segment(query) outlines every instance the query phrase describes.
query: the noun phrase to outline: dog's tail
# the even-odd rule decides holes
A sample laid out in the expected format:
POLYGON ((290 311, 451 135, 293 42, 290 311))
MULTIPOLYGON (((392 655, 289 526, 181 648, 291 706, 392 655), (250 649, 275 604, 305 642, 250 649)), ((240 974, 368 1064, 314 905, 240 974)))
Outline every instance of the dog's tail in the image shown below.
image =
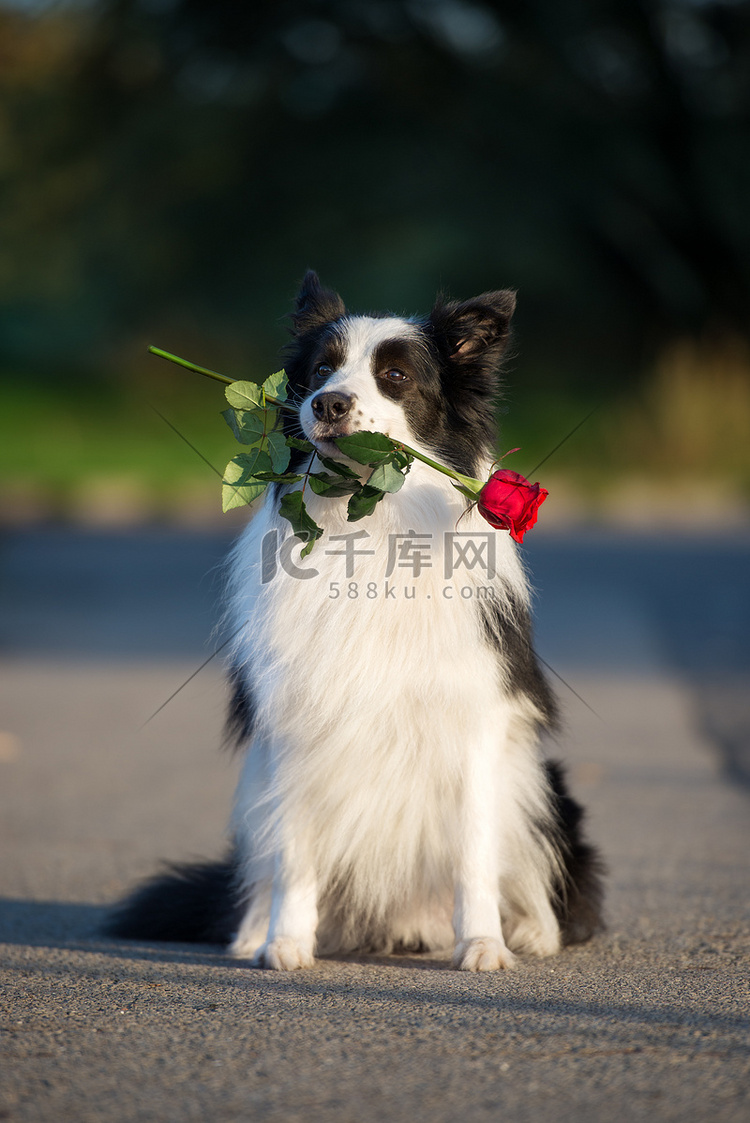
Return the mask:
POLYGON ((582 827, 583 809, 569 794, 562 765, 548 760, 545 765, 549 784, 555 824, 554 839, 561 857, 561 868, 559 882, 555 887, 553 906, 560 926, 563 946, 584 942, 604 927, 603 914, 603 880, 605 868, 597 849, 586 840, 582 827))
POLYGON ((227 944, 231 941, 239 925, 243 909, 235 891, 236 881, 233 855, 221 861, 187 864, 170 864, 160 873, 139 887, 116 907, 104 926, 104 934, 112 937, 150 941, 227 944))

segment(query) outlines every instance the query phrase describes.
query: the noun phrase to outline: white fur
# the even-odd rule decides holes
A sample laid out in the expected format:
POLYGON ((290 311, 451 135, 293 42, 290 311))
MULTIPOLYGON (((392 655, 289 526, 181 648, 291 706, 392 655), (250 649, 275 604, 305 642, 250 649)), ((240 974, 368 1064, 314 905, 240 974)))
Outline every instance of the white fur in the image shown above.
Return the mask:
MULTIPOLYGON (((491 529, 475 511, 464 515, 464 502, 446 477, 415 461, 402 490, 385 498, 372 516, 353 524, 346 521, 346 499, 321 498, 305 490, 309 513, 326 531, 308 558, 294 560, 317 575, 301 581, 280 570, 271 582, 261 584, 261 543, 269 531, 290 535, 270 496, 240 540, 231 560, 231 618, 239 636, 233 660, 245 675, 257 707, 256 729, 244 759, 231 825, 241 856, 241 893, 250 903, 231 950, 274 970, 310 966, 315 955, 369 946, 386 951, 399 942, 454 950, 454 965, 465 970, 489 970, 511 965, 513 949, 548 955, 560 949, 559 930, 548 900, 556 859, 532 825, 548 815, 532 706, 510 696, 497 657, 482 635, 475 599, 490 585, 496 598, 528 599, 525 577, 509 534, 494 531, 498 575, 491 582, 483 570, 460 568, 447 580, 443 573, 443 534, 455 530, 485 534, 491 529), (385 586, 389 534, 431 533, 430 565, 416 576, 397 566, 385 586), (355 545, 375 553, 357 556, 354 577, 347 579, 335 535, 369 534, 355 545)), ((369 356, 377 342, 415 331, 409 321, 357 318, 349 322, 347 361, 325 386, 357 395, 357 427, 379 430, 415 444, 400 406, 379 393, 370 371, 369 356)), ((300 411, 304 430, 313 437, 314 418, 307 402, 300 411)))

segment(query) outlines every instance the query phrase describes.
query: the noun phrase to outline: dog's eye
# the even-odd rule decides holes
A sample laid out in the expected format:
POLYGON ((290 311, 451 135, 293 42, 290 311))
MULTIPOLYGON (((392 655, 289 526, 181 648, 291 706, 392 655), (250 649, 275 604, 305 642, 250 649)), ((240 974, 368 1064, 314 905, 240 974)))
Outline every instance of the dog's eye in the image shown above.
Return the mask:
POLYGON ((403 382, 408 380, 407 376, 401 371, 397 369, 392 369, 385 372, 383 376, 386 379, 392 382, 403 382))
POLYGON ((314 373, 316 378, 323 380, 330 376, 333 372, 333 368, 329 364, 321 363, 315 369, 314 373))

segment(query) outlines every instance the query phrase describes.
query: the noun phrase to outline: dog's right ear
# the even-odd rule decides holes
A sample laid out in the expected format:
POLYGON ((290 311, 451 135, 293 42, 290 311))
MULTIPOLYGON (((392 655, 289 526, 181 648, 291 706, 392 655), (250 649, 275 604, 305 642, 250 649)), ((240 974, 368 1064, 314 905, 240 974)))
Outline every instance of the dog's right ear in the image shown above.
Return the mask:
POLYGON ((305 276, 296 299, 295 310, 292 314, 292 334, 301 335, 325 323, 337 320, 346 314, 346 308, 341 298, 336 292, 323 288, 316 273, 310 269, 305 276))

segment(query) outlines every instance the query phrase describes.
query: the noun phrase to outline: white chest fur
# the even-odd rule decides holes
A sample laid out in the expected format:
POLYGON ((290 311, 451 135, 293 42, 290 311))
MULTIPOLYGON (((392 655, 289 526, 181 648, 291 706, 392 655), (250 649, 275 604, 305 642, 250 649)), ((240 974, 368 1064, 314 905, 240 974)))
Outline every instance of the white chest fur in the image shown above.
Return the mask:
MULTIPOLYGON (((363 928, 381 927, 410 905, 410 916, 429 914, 446 939, 457 856, 468 827, 462 809, 467 788, 477 773, 485 791, 476 794, 496 811, 500 794, 499 767, 514 715, 514 704, 505 697, 496 654, 483 639, 477 599, 513 595, 526 600, 523 572, 507 533, 493 531, 473 513, 463 516, 463 502, 449 483, 416 464, 403 491, 382 501, 373 516, 354 524, 346 522, 346 501, 310 497, 309 511, 326 531, 308 558, 278 558, 274 577, 264 583, 263 558, 286 527, 270 503, 255 519, 234 552, 232 578, 233 627, 243 625, 234 660, 245 669, 258 716, 237 793, 233 829, 244 856, 246 882, 253 885, 256 906, 236 949, 244 955, 262 940, 269 910, 269 884, 290 853, 301 854, 318 900, 333 892, 352 920, 351 944, 361 944, 363 928)), ((494 852, 483 857, 490 872, 498 866, 494 833, 477 844, 494 852)), ((319 917, 318 946, 325 945, 326 916, 319 917)))

